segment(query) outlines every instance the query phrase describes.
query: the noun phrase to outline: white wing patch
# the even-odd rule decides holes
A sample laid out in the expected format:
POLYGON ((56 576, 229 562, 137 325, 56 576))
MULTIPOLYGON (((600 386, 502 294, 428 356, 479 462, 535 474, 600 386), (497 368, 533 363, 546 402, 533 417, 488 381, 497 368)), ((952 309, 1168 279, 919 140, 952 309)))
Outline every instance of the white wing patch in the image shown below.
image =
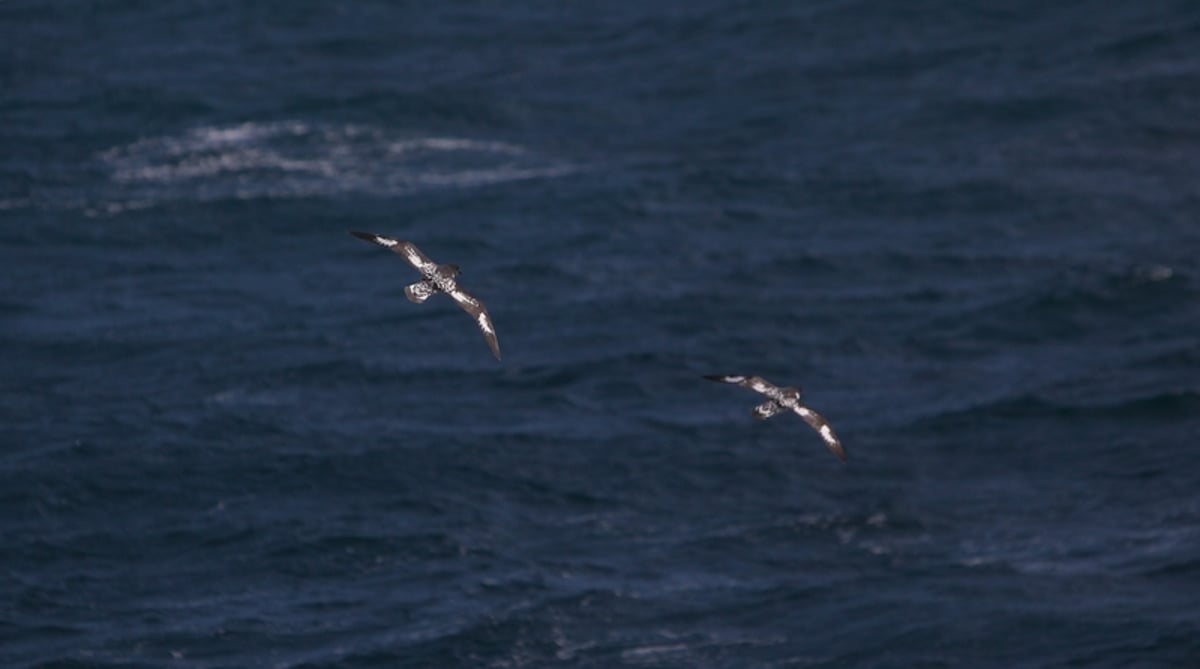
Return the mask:
POLYGON ((752 377, 743 377, 742 383, 748 388, 756 391, 757 392, 764 393, 769 389, 776 387, 760 377, 754 376, 752 377))
POLYGON ((494 334, 494 328, 487 313, 482 311, 477 318, 477 322, 480 328, 487 334, 494 334))
POLYGON ((726 383, 736 384, 760 393, 774 400, 780 399, 783 395, 776 386, 766 381, 760 377, 755 376, 725 375, 727 376, 709 375, 705 376, 710 380, 718 381, 726 383))
POLYGON ((413 244, 409 242, 369 232, 357 231, 351 231, 352 235, 390 249, 402 257, 415 268, 428 278, 435 273, 437 266, 413 244))
POLYGON ((447 293, 473 318, 484 335, 495 357, 499 360, 501 356, 498 341, 493 324, 483 303, 459 287, 447 293))
POLYGON ((436 272, 437 266, 427 257, 412 243, 405 243, 399 251, 410 264, 424 275, 429 276, 436 272))

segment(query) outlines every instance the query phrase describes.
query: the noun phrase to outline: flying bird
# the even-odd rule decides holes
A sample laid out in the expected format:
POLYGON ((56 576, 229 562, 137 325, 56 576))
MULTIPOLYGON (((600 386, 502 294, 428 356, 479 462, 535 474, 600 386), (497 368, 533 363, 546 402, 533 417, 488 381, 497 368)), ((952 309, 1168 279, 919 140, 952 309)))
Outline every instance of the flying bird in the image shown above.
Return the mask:
POLYGON ((792 410, 818 432, 834 455, 844 462, 848 458, 841 443, 824 417, 801 403, 801 390, 797 387, 781 388, 757 376, 704 375, 704 378, 714 381, 739 385, 759 393, 767 397, 768 401, 754 407, 751 412, 756 419, 765 420, 785 410, 792 410))
POLYGON ((354 236, 390 249, 399 255, 420 272, 423 279, 404 288, 406 297, 414 303, 422 303, 438 292, 445 293, 470 315, 482 332, 497 360, 502 359, 494 325, 483 302, 459 287, 455 280, 461 269, 455 264, 438 264, 433 262, 413 243, 367 232, 351 231, 354 236))

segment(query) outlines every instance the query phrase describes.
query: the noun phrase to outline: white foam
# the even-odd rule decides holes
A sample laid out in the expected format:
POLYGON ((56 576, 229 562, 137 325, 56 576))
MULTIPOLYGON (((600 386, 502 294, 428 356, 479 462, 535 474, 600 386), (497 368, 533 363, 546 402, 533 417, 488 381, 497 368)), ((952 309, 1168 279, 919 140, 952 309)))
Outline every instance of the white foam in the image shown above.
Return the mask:
POLYGON ((1174 274, 1173 268, 1161 265, 1153 265, 1142 269, 1140 273, 1143 277, 1153 282, 1164 281, 1171 278, 1174 274))
POLYGON ((96 207, 89 207, 84 210, 84 215, 90 217, 95 217, 108 215, 111 216, 126 211, 133 211, 151 208, 156 203, 146 200, 130 200, 126 201, 118 201, 108 202, 96 207))
POLYGON ((28 198, 19 198, 15 199, 0 199, 0 210, 8 210, 25 208, 33 206, 32 200, 28 198))
POLYGON ((622 652, 622 658, 628 660, 635 659, 647 656, 654 656, 666 654, 672 654, 686 651, 690 648, 685 644, 663 644, 659 645, 651 645, 632 648, 622 652))
POLYGON ((498 141, 484 141, 454 138, 433 137, 404 140, 395 142, 388 145, 389 152, 401 153, 419 150, 450 151, 479 151, 513 155, 519 155, 526 152, 522 147, 498 141))
MULTIPOLYGON (((109 168, 114 185, 113 197, 123 202, 205 201, 226 198, 295 198, 356 193, 375 195, 401 195, 438 188, 471 188, 522 180, 554 178, 577 172, 578 168, 513 143, 489 139, 442 136, 414 136, 380 127, 311 123, 293 120, 196 127, 179 134, 147 138, 100 152, 98 159, 109 168)), ((90 203, 94 212, 108 212, 107 204, 90 203)))

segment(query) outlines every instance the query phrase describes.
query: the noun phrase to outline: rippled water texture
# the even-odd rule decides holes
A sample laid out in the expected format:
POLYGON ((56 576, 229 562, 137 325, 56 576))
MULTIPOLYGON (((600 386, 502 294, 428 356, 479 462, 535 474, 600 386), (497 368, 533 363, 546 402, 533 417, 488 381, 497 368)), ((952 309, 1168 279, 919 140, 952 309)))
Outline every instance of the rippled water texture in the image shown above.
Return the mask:
POLYGON ((1200 652, 1200 269, 1200 9, 1192 3, 951 4, 656 2, 594 8, 526 4, 12 2, 0 3, 0 460, 0 666, 46 667, 1194 667, 1200 652), (505 357, 498 363, 468 316, 444 295, 413 305, 402 293, 419 275, 396 255, 348 235, 362 229, 415 241, 435 262, 461 265, 460 284, 487 302, 505 357), (703 380, 702 374, 755 374, 803 389, 805 401, 830 420, 850 455, 842 465, 797 415, 754 421, 755 393, 703 380))

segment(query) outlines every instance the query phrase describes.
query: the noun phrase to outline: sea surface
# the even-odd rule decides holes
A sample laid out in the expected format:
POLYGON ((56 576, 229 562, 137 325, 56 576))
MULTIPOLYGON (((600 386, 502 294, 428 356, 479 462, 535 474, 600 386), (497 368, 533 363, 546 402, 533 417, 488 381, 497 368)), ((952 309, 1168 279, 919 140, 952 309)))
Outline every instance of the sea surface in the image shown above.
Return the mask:
POLYGON ((730 667, 1200 667, 1200 4, 1191 1, 941 2, 650 0, 635 3, 4 0, 0 19, 0 666, 49 668, 730 667), (504 357, 496 361, 470 319, 445 295, 414 305, 402 293, 419 275, 396 255, 348 235, 356 229, 412 240, 437 262, 461 264, 461 284, 487 303, 504 357), (802 389, 844 441, 850 460, 842 465, 797 415, 753 420, 754 392, 701 379, 704 374, 753 374, 802 389))

